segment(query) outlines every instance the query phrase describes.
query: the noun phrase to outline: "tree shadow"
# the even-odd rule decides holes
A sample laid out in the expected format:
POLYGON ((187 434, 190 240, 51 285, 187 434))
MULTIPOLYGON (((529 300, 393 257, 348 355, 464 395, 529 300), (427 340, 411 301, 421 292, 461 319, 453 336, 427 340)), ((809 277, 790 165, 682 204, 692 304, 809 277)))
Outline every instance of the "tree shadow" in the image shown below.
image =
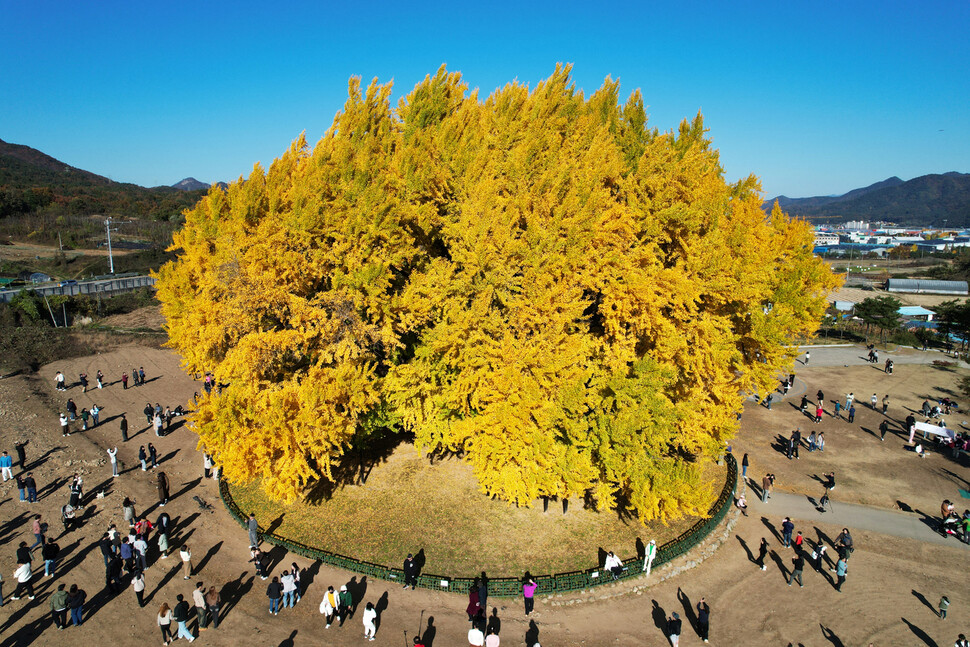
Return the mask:
POLYGON ((911 623, 904 618, 901 618, 902 622, 905 623, 916 637, 923 641, 923 643, 929 647, 939 647, 939 645, 923 630, 919 627, 911 623))
POLYGON ((363 485, 374 468, 387 460, 399 445, 408 441, 411 435, 403 433, 393 433, 388 435, 359 438, 354 443, 351 450, 344 454, 331 469, 333 480, 319 479, 309 486, 304 501, 311 505, 318 505, 331 499, 335 492, 347 485, 363 485))
POLYGON ((927 600, 923 594, 913 589, 911 592, 920 602, 933 612, 935 616, 939 617, 939 614, 936 608, 927 600))

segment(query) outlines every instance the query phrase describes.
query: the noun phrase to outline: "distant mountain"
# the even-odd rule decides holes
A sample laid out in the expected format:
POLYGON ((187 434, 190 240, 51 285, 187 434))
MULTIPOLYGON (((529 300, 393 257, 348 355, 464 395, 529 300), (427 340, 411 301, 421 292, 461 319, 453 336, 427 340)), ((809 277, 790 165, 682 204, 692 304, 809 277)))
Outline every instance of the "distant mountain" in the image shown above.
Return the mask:
POLYGON ((970 227, 970 174, 949 172, 944 174, 931 174, 904 181, 895 176, 863 188, 853 190, 840 196, 820 196, 794 199, 782 196, 766 201, 765 208, 770 210, 776 199, 781 208, 791 215, 817 222, 843 222, 851 220, 895 222, 906 226, 939 226, 945 223, 952 227, 970 227))
POLYGON ((0 218, 40 212, 56 215, 88 215, 93 214, 165 220, 177 220, 183 210, 195 204, 204 194, 204 190, 181 190, 170 187, 147 188, 132 184, 115 182, 102 176, 69 165, 28 146, 13 144, 0 140, 0 218))
POLYGON ((208 190, 210 188, 210 184, 199 181, 192 177, 188 177, 171 186, 173 188, 184 191, 208 190))

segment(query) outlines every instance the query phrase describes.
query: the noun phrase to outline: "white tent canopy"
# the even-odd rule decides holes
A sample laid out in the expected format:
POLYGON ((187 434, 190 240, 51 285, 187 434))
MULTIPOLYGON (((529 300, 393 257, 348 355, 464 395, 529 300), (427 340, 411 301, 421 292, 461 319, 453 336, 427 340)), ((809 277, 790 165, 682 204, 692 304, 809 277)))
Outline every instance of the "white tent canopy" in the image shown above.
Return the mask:
POLYGON ((920 422, 916 422, 915 424, 917 432, 921 433, 924 437, 932 435, 942 436, 950 440, 955 439, 955 432, 951 429, 933 424, 920 422))

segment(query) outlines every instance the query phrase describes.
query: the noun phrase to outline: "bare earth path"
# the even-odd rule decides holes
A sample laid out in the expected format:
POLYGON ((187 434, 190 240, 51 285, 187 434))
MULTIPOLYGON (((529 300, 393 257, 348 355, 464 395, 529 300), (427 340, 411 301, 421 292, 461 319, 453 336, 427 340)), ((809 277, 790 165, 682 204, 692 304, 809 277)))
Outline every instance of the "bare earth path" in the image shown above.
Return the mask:
MULTIPOLYGON (((160 602, 174 603, 176 593, 189 597, 195 581, 222 586, 224 623, 201 634, 198 645, 292 647, 361 645, 363 638, 359 614, 342 627, 325 628, 317 608, 326 586, 351 585, 359 602, 373 601, 381 610, 376 645, 399 646, 432 627, 431 647, 466 645, 465 596, 420 590, 412 592, 275 551, 273 574, 295 561, 305 569, 303 602, 274 616, 268 615, 265 585, 250 568, 246 534, 219 505, 214 481, 201 479, 202 468, 194 437, 184 427, 161 439, 133 423, 137 435, 125 446, 120 441, 116 419, 83 433, 61 438, 55 416, 69 396, 81 405, 104 404, 108 419, 124 410, 136 424, 146 400, 172 406, 186 402, 198 385, 180 373, 173 354, 134 346, 47 367, 37 375, 0 379, 0 449, 11 450, 16 439, 29 438, 28 455, 43 496, 33 507, 20 503, 12 482, 0 485, 0 563, 6 596, 11 595, 16 543, 30 538, 28 513, 40 512, 60 535, 56 512, 67 496, 66 481, 75 470, 83 473, 88 492, 105 489, 105 499, 89 498, 84 528, 57 539, 63 554, 56 578, 36 577, 37 599, 8 600, 0 610, 0 645, 146 645, 160 641, 155 616, 160 602), (191 582, 180 578, 175 556, 163 561, 152 551, 147 576, 148 607, 140 610, 130 589, 114 597, 102 594, 104 566, 95 542, 110 522, 121 522, 120 498, 131 494, 154 521, 157 514, 153 472, 142 472, 135 459, 139 444, 156 443, 175 495, 165 510, 178 520, 173 546, 190 545, 197 571, 191 582), (112 383, 123 369, 144 365, 152 383, 124 392, 118 383, 85 395, 75 388, 62 395, 52 390, 53 371, 61 367, 72 381, 80 369, 91 375, 101 366, 112 383), (47 601, 58 583, 76 583, 89 593, 88 618, 83 626, 58 632, 51 624, 47 601), (112 481, 103 448, 116 444, 130 471, 112 481), (200 511, 193 495, 217 505, 212 513, 200 511)), ((966 581, 967 549, 952 539, 940 543, 927 537, 899 537, 901 522, 876 533, 842 501, 865 503, 893 516, 892 503, 901 496, 930 513, 968 479, 968 467, 934 456, 917 463, 895 433, 882 444, 870 433, 883 414, 865 409, 854 426, 830 417, 822 422, 832 450, 790 462, 771 447, 774 437, 801 423, 801 413, 788 402, 771 412, 753 405, 747 408, 734 453, 751 453, 750 477, 769 468, 779 475, 779 487, 796 497, 786 502, 780 491, 765 508, 749 494, 751 515, 739 521, 718 551, 695 567, 643 590, 664 574, 561 598, 539 599, 532 619, 524 616, 520 600, 490 600, 500 617, 502 645, 524 647, 528 638, 547 646, 665 646, 664 619, 675 610, 685 619, 682 646, 701 644, 692 627, 694 606, 703 595, 712 607, 711 645, 889 646, 952 645, 958 632, 970 633, 970 588, 966 581), (834 591, 830 573, 805 570, 804 589, 786 586, 792 551, 782 547, 773 534, 785 514, 796 516, 796 527, 812 539, 831 540, 847 524, 857 542, 843 594, 834 591), (812 476, 834 468, 841 473, 832 517, 802 510, 805 492, 821 491, 812 476), (953 601, 947 621, 940 620, 932 610, 943 593, 953 601), (766 572, 752 563, 763 536, 769 543, 766 572)), ((850 388, 866 397, 873 390, 893 392, 889 418, 896 421, 923 396, 951 389, 958 375, 923 365, 899 366, 896 376, 885 377, 868 366, 823 366, 815 349, 810 366, 796 369, 809 393, 821 387, 834 396, 850 388)), ((419 547, 423 530, 419 522, 413 526, 414 546, 419 547)))

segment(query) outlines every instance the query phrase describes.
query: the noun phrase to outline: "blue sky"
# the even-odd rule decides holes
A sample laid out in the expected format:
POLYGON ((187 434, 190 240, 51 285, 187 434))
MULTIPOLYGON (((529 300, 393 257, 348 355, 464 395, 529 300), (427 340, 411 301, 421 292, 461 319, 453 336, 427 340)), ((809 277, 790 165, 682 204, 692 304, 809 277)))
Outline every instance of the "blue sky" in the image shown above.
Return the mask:
POLYGON ((72 165, 122 181, 148 185, 171 184, 189 175, 210 182, 247 175, 257 160, 268 166, 303 130, 312 144, 321 137, 345 100, 348 77, 394 81, 397 98, 444 62, 484 95, 514 79, 533 85, 550 74, 557 62, 572 62, 575 85, 592 92, 607 75, 621 79, 621 96, 641 88, 652 125, 666 131, 701 110, 730 181, 753 173, 761 177, 766 196, 837 194, 897 175, 905 180, 928 173, 970 170, 970 2, 789 3, 785 2, 437 2, 100 2, 0 0, 0 139, 36 148, 72 165))

